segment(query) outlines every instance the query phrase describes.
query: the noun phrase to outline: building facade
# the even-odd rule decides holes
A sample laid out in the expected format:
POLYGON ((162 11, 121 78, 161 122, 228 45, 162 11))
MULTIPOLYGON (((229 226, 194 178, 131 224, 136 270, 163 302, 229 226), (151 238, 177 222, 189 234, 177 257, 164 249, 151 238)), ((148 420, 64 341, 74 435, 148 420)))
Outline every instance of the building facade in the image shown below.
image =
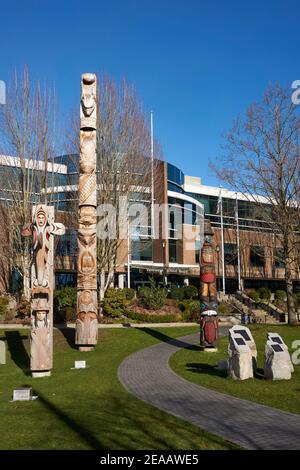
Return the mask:
MULTIPOLYGON (((130 285, 136 289, 149 282, 149 276, 154 277, 160 284, 181 286, 185 284, 199 285, 199 255, 203 238, 203 218, 209 218, 215 235, 217 286, 222 291, 223 274, 221 224, 221 215, 219 210, 220 188, 203 185, 198 177, 184 175, 180 169, 167 162, 159 161, 155 166, 153 203, 156 210, 151 211, 151 204, 148 199, 145 203, 149 212, 149 216, 141 231, 141 224, 132 218, 128 237, 119 243, 114 284, 117 288, 130 285)), ((280 255, 281 249, 276 243, 273 229, 259 217, 255 203, 248 200, 240 194, 222 188, 224 253, 225 292, 232 292, 238 289, 238 240, 240 259, 240 274, 244 289, 268 287, 274 290, 284 287, 284 265, 280 255)), ((61 237, 56 244, 55 269, 56 286, 72 285, 76 287, 76 266, 77 244, 76 222, 78 173, 78 155, 64 155, 56 157, 51 164, 44 165, 39 163, 40 176, 47 180, 40 190, 33 191, 32 203, 47 201, 55 206, 57 220, 64 222, 67 228, 65 236, 61 237)), ((12 157, 0 157, 0 174, 6 181, 18 174, 18 161, 12 157)), ((7 202, 9 191, 1 185, 0 196, 3 205, 7 202)), ((293 275, 295 282, 299 282, 299 267, 295 263, 293 275)), ((4 231, 0 241, 2 252, 6 242, 4 231)), ((0 289, 7 290, 7 281, 1 281, 0 289)), ((98 181, 98 191, 102 183, 98 181)))

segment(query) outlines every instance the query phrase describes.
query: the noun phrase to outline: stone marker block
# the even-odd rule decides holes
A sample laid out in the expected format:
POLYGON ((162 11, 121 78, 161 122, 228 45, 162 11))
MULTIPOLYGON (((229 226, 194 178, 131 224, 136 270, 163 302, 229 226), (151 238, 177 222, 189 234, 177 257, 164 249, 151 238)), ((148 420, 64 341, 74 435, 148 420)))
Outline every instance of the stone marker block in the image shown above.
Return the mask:
POLYGON ((228 375, 232 378, 236 380, 245 380, 249 378, 253 378, 253 366, 252 353, 248 345, 243 337, 240 333, 236 333, 234 330, 230 329, 229 332, 229 340, 228 351, 229 357, 228 366, 228 375))
POLYGON ((229 330, 235 333, 233 334, 239 334, 242 336, 246 343, 249 347, 251 351, 252 356, 253 368, 254 373, 256 372, 257 366, 257 350, 255 342, 251 332, 249 328, 245 326, 241 325, 235 325, 229 330))
POLYGON ((287 380, 291 379, 291 362, 289 354, 287 350, 282 345, 277 342, 273 342, 272 340, 268 340, 265 347, 265 355, 264 374, 266 379, 277 380, 287 380))
POLYGON ((288 347, 285 343, 281 336, 277 333, 269 332, 267 334, 267 340, 270 340, 271 342, 279 344, 282 348, 283 349, 288 352, 289 359, 287 357, 287 361, 289 360, 290 364, 291 371, 293 374, 294 370, 294 367, 289 354, 288 347))

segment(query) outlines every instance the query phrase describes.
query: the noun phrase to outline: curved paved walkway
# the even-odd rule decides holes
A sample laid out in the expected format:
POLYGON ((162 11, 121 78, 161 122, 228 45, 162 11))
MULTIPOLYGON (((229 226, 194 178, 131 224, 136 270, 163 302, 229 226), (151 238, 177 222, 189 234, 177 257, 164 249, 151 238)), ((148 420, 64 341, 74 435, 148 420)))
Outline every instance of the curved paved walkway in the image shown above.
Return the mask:
POLYGON ((127 390, 138 398, 160 409, 194 424, 207 431, 224 438, 245 448, 252 449, 300 449, 300 415, 289 413, 213 391, 189 382, 175 374, 170 368, 168 364, 170 356, 181 348, 199 344, 199 334, 193 334, 146 348, 131 355, 122 362, 118 371, 118 377, 127 390))

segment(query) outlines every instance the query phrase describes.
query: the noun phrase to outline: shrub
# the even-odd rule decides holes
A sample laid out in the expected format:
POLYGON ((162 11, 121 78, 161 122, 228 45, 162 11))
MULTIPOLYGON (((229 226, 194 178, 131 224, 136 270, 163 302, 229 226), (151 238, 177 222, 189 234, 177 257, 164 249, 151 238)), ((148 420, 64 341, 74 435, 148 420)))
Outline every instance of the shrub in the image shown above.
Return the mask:
POLYGON ((249 292, 248 295, 255 303, 258 303, 260 299, 260 297, 257 291, 251 291, 253 292, 249 292))
POLYGON ((178 300, 174 299, 166 298, 165 300, 165 304, 166 306, 177 307, 179 303, 178 300))
POLYGON ((14 320, 16 311, 15 313, 14 309, 7 309, 6 313, 5 314, 5 321, 9 321, 14 320))
POLYGON ((260 299, 266 301, 270 301, 271 297, 271 293, 270 289, 263 287, 262 287, 257 290, 260 299))
POLYGON ((287 297, 287 295, 285 291, 283 290, 276 290, 275 293, 275 299, 281 301, 285 301, 287 297))
POLYGON ((198 301, 185 299, 179 303, 179 307, 180 309, 183 313, 183 320, 186 321, 198 321, 200 317, 200 304, 198 301))
POLYGON ((218 314, 223 315, 230 315, 231 311, 232 313, 232 309, 231 307, 228 303, 224 302, 221 302, 218 306, 217 310, 218 314))
POLYGON ((0 317, 5 317, 8 311, 8 309, 9 299, 5 297, 0 297, 0 317))
POLYGON ((294 295, 297 306, 297 307, 300 306, 300 290, 297 291, 297 289, 295 294, 296 295, 294 295))
POLYGON ((127 314, 127 307, 130 301, 126 297, 126 292, 124 292, 124 289, 120 289, 108 288, 105 294, 105 297, 102 303, 103 310, 106 315, 113 317, 119 317, 123 316, 127 314))
POLYGON ((61 289, 54 290, 53 299, 54 313, 53 311, 54 319, 54 323, 64 323, 67 321, 75 321, 77 314, 77 287, 65 287, 61 289))
POLYGON ((182 317, 179 313, 175 314, 161 315, 151 314, 136 312, 129 311, 126 316, 130 319, 146 323, 168 323, 177 322, 181 321, 182 317))
POLYGON ((142 302, 145 307, 151 309, 158 309, 162 307, 165 303, 165 301, 167 297, 167 290, 156 286, 152 278, 150 281, 150 287, 142 287, 139 291, 139 295, 142 302))
POLYGON ((31 310, 31 306, 29 301, 23 296, 22 296, 19 302, 16 307, 17 315, 19 317, 22 319, 23 319, 30 316, 31 310))
POLYGON ((185 293, 183 288, 173 287, 172 287, 169 295, 170 299, 177 300, 183 300, 184 298, 185 293))
POLYGON ((58 290, 54 290, 54 306, 58 308, 59 309, 66 307, 72 307, 76 308, 77 302, 77 288, 75 287, 65 287, 63 288, 58 290))
POLYGON ((135 290, 132 288, 124 288, 122 289, 125 295, 125 298, 128 300, 133 300, 135 297, 135 290))
POLYGON ((198 290, 195 286, 191 285, 190 286, 186 286, 183 288, 184 292, 184 298, 187 299, 197 299, 199 294, 198 291, 198 290))
POLYGON ((75 307, 69 306, 65 306, 63 310, 65 321, 70 322, 75 322, 77 317, 77 308, 75 307))

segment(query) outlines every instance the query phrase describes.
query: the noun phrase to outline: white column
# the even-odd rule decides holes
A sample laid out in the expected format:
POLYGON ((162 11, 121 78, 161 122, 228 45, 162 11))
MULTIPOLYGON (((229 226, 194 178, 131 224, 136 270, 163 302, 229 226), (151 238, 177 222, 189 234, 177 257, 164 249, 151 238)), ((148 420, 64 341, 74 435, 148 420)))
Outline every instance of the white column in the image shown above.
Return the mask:
POLYGON ((184 279, 184 284, 185 286, 189 286, 189 279, 190 278, 186 277, 184 279))
POLYGON ((125 288, 124 287, 124 274, 118 274, 118 287, 121 289, 125 288))

